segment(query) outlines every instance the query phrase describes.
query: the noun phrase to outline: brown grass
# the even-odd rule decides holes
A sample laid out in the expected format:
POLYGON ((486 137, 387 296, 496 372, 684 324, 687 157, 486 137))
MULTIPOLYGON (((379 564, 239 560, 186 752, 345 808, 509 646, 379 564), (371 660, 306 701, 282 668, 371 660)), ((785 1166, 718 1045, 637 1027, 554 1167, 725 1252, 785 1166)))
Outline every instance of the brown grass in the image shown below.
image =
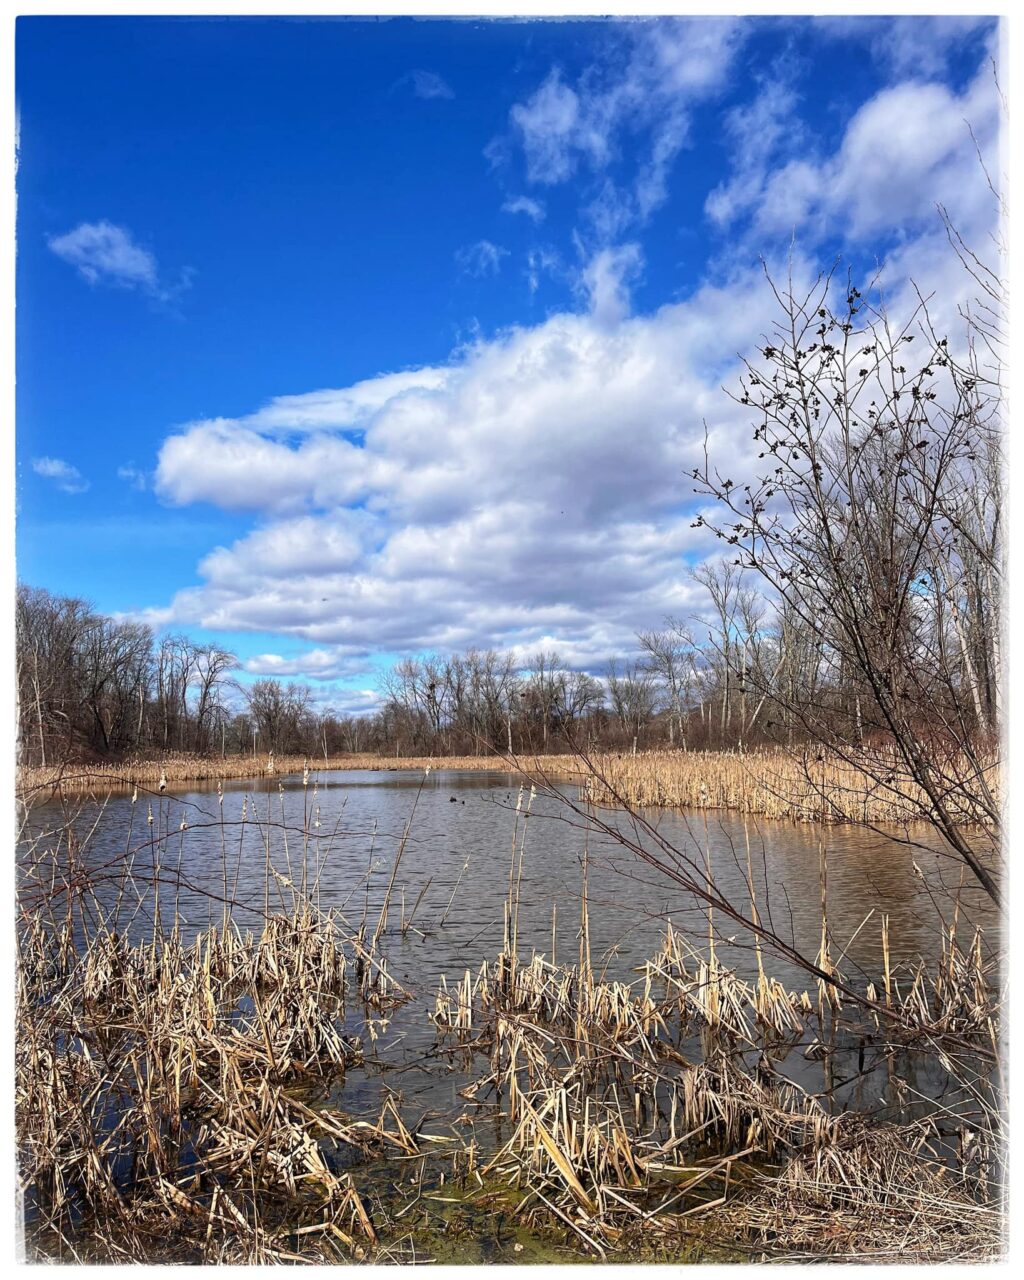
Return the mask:
POLYGON ((172 789, 188 783, 262 778, 301 773, 308 767, 311 775, 323 771, 381 770, 386 771, 420 771, 432 769, 514 772, 518 769, 561 778, 581 777, 585 766, 574 756, 518 757, 513 765, 503 756, 394 757, 363 753, 346 753, 327 758, 290 755, 271 758, 266 755, 227 757, 179 754, 160 759, 89 763, 67 763, 53 768, 18 767, 17 788, 22 797, 59 791, 74 793, 100 792, 113 788, 158 787, 162 779, 172 789))
MULTIPOLYGON (((625 802, 634 807, 663 807, 731 810, 768 817, 809 821, 897 824, 919 821, 929 812, 928 799, 895 758, 872 756, 864 768, 816 750, 803 753, 777 750, 741 754, 729 752, 667 752, 607 755, 594 758, 595 773, 582 784, 582 798, 601 804, 625 802)), ((950 779, 966 775, 970 765, 964 760, 954 760, 945 767, 950 779)), ((998 791, 999 769, 995 762, 987 769, 989 785, 998 791)), ((957 815, 969 823, 979 820, 974 812, 957 815)))
MULTIPOLYGON (((753 985, 690 947, 669 927, 663 946, 634 984, 610 983, 595 975, 585 954, 581 965, 553 965, 540 955, 518 964, 510 937, 497 961, 438 991, 433 1017, 441 1035, 490 1048, 490 1071, 463 1095, 481 1098, 495 1090, 512 1128, 508 1140, 485 1168, 525 1191, 535 1222, 547 1215, 574 1232, 582 1250, 602 1257, 639 1237, 682 1240, 702 1219, 715 1238, 744 1244, 749 1255, 928 1261, 997 1257, 1002 1245, 1002 1212, 988 1172, 998 1160, 998 1116, 973 1133, 976 1149, 943 1156, 932 1117, 902 1124, 832 1107, 830 1090, 812 1093, 790 1080, 782 1066, 790 1052, 826 1058, 843 1075, 836 1033, 871 1036, 870 1026, 854 1033, 851 1016, 763 977, 753 985), (697 1039, 699 1055, 679 1050, 697 1039)), ((1000 1002, 977 938, 963 951, 952 930, 936 972, 908 968, 892 980, 889 998, 896 1016, 870 1051, 900 1070, 898 1051, 949 1028, 987 1050, 1000 1002)))
MULTIPOLYGON (((520 772, 530 779, 579 782, 582 799, 599 804, 626 803, 634 807, 730 810, 767 817, 808 821, 898 824, 920 821, 928 808, 925 796, 896 760, 872 758, 868 769, 815 752, 768 750, 750 753, 669 751, 595 754, 590 763, 575 755, 521 756, 512 761, 504 756, 393 757, 370 754, 344 754, 331 757, 215 757, 176 755, 165 759, 18 769, 18 789, 22 797, 48 796, 57 791, 79 794, 132 786, 177 788, 192 782, 255 778, 328 770, 420 771, 430 769, 520 772)), ((989 786, 999 790, 999 766, 994 761, 987 771, 989 786)), ((946 766, 950 779, 969 766, 962 760, 946 766)), ((966 822, 977 821, 977 814, 960 814, 966 822)))
POLYGON ((484 1189, 486 1177, 520 1192, 519 1222, 569 1233, 579 1251, 617 1256, 653 1239, 671 1251, 704 1220, 710 1232, 739 1241, 752 1253, 935 1260, 996 1256, 1002 1246, 999 972, 972 928, 968 942, 950 925, 937 967, 886 965, 883 995, 869 983, 864 1002, 839 999, 851 989, 838 967, 817 994, 787 990, 759 965, 757 981, 745 981, 717 959, 710 918, 705 952, 672 929, 633 981, 610 981, 590 959, 585 856, 577 962, 519 956, 523 859, 533 793, 515 811, 504 941, 498 957, 450 984, 444 980, 434 999, 437 1057, 483 1055, 486 1074, 462 1091, 470 1126, 477 1105, 493 1093, 504 1126, 503 1145, 481 1156, 475 1140, 424 1132, 390 1093, 361 1117, 316 1103, 362 1056, 349 1027, 361 1011, 361 1028, 375 1044, 391 1010, 422 992, 405 990, 388 975, 386 910, 398 889, 398 859, 376 928, 365 909, 358 929, 338 911, 321 912, 305 849, 299 869, 274 870, 267 852, 280 911, 260 913, 258 932, 243 932, 231 919, 226 864, 221 922, 186 944, 178 911, 175 879, 164 864, 150 883, 126 866, 85 876, 68 831, 68 872, 62 881, 42 849, 24 876, 18 937, 16 1084, 19 1177, 31 1216, 35 1256, 79 1261, 330 1262, 392 1258, 385 1234, 423 1197, 423 1160, 448 1161, 461 1190, 484 1189), (861 1071, 867 1056, 873 1103, 884 1092, 897 1109, 913 1096, 903 1075, 908 1054, 937 1053, 948 1075, 940 1109, 905 1125, 833 1104, 833 1081, 861 1071), (401 1211, 368 1194, 356 1177, 360 1159, 396 1161, 401 1211), (790 1055, 821 1063, 822 1092, 799 1086, 784 1069, 790 1055), (153 923, 130 938, 124 919, 153 904, 153 923), (162 917, 152 901, 156 888, 175 889, 175 909, 162 917), (943 1150, 939 1127, 962 1135, 956 1151, 943 1150))

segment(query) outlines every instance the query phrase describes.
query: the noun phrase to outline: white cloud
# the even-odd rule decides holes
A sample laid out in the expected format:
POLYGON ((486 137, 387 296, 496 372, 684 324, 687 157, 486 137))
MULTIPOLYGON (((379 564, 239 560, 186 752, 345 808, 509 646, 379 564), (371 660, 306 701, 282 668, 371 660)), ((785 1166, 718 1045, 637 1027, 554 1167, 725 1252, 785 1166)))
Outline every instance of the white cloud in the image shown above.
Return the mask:
POLYGON ((278 396, 257 413, 233 421, 242 426, 259 430, 279 432, 283 434, 334 429, 358 433, 380 408, 390 401, 398 399, 406 392, 436 389, 443 384, 443 372, 428 368, 418 368, 378 376, 357 383, 343 390, 327 389, 296 395, 278 396))
MULTIPOLYGON (((516 327, 461 349, 445 364, 369 380, 350 387, 281 398, 243 418, 189 423, 165 441, 156 470, 156 492, 169 503, 207 502, 256 511, 260 524, 232 544, 212 550, 199 565, 200 585, 180 592, 154 622, 274 633, 313 648, 260 655, 251 669, 273 674, 345 672, 369 653, 498 646, 529 652, 542 645, 559 648, 577 665, 598 671, 609 656, 632 651, 635 631, 701 608, 687 565, 718 547, 706 530, 690 528, 698 500, 686 473, 703 460, 706 421, 712 457, 727 457, 734 478, 755 467, 748 418, 720 389, 735 382, 738 352, 748 352, 770 328, 775 309, 759 268, 739 271, 649 315, 629 315, 627 286, 643 262, 633 244, 599 251, 587 264, 588 310, 554 315, 534 327, 516 327)), ((905 241, 886 267, 895 282, 910 263, 924 288, 949 271, 950 251, 940 258, 929 235, 905 241)), ((945 299, 951 310, 965 294, 961 280, 945 299)), ((796 282, 808 279, 810 264, 796 258, 796 282)))
POLYGON ((414 70, 410 75, 414 93, 418 97, 426 100, 437 99, 454 99, 455 95, 449 84, 437 73, 427 70, 414 70))
POLYGON ((352 678, 356 676, 369 674, 371 670, 364 656, 354 655, 340 647, 314 649, 285 656, 274 652, 257 655, 243 662, 242 669, 251 675, 287 677, 303 676, 323 681, 352 678))
POLYGON ((48 245, 52 252, 75 268, 83 278, 93 285, 102 284, 141 291, 160 301, 168 301, 189 284, 191 272, 185 272, 177 285, 170 287, 161 281, 157 260, 152 253, 140 246, 127 228, 102 220, 97 223, 82 223, 67 233, 49 238, 48 245))
POLYGON ((117 472, 118 478, 129 484, 132 489, 140 492, 145 490, 148 486, 148 479, 147 474, 132 463, 118 467, 117 472))
POLYGON ((643 256, 639 244, 631 243, 619 247, 601 249, 587 264, 581 275, 581 288, 587 299, 590 312, 601 327, 614 326, 627 317, 630 311, 629 283, 638 276, 643 266, 643 256))
POLYGON ((322 508, 356 501, 365 493, 369 477, 367 453, 347 439, 324 433, 314 433, 294 448, 285 442, 257 433, 238 422, 215 420, 196 424, 169 438, 161 449, 156 475, 156 489, 177 503, 208 502, 229 510, 266 510, 284 513, 312 505, 322 508))
POLYGON ((990 67, 985 63, 961 95, 945 85, 914 80, 888 86, 863 104, 850 120, 835 152, 817 158, 807 147, 804 132, 794 125, 794 102, 787 88, 777 83, 767 84, 752 105, 734 112, 727 125, 736 156, 732 177, 708 196, 707 212, 720 227, 736 230, 745 218, 755 243, 763 244, 766 237, 797 234, 805 245, 831 236, 862 244, 885 234, 905 239, 934 227, 936 203, 946 205, 955 221, 972 229, 987 227, 991 220, 991 198, 979 166, 978 149, 997 180, 1001 102, 990 67))
MULTIPOLYGON (((153 486, 167 504, 205 503, 255 513, 256 527, 199 562, 199 583, 149 615, 161 624, 276 633, 287 642, 248 661, 250 673, 348 678, 370 653, 499 646, 525 653, 555 647, 575 666, 598 672, 610 656, 632 650, 635 631, 701 608, 701 596, 688 579, 689 563, 722 545, 691 525, 697 500, 686 472, 703 461, 705 422, 712 457, 727 457, 733 477, 754 466, 748 417, 721 392, 735 381, 738 352, 748 352, 769 329, 776 311, 759 269, 737 267, 752 244, 779 245, 797 225, 804 253, 821 238, 892 244, 881 275, 898 309, 913 275, 926 293, 938 285, 950 318, 966 294, 933 205, 941 197, 976 242, 992 228, 991 200, 963 116, 971 119, 984 155, 993 153, 998 123, 992 87, 983 74, 961 93, 918 81, 890 86, 859 108, 832 154, 814 154, 799 128, 795 102, 779 67, 767 69, 752 100, 726 118, 733 169, 709 201, 708 213, 741 249, 687 299, 635 316, 629 294, 645 264, 639 241, 620 237, 662 200, 667 173, 689 127, 689 103, 718 85, 738 39, 733 24, 632 26, 620 61, 590 70, 569 85, 556 70, 512 117, 535 181, 554 183, 586 167, 595 173, 587 191, 598 242, 577 240, 579 313, 562 313, 470 343, 436 366, 386 373, 343 387, 280 396, 250 414, 185 423, 164 441, 153 486), (618 147, 642 137, 642 162, 622 184, 610 164, 618 147)), ((464 269, 496 273, 508 251, 485 240, 462 251, 464 269)), ((539 247, 526 258, 532 288, 543 273, 568 274, 554 248, 539 247)), ((798 282, 812 272, 798 250, 793 269, 798 282)))
POLYGON ((319 573, 354 568, 362 557, 373 535, 367 527, 373 519, 365 513, 342 510, 320 518, 308 516, 285 519, 254 531, 228 549, 218 547, 208 554, 200 564, 200 572, 212 583, 240 587, 250 582, 255 583, 267 577, 314 576, 319 573))
POLYGON ((723 132, 732 149, 732 172, 729 178, 710 193, 705 203, 706 213, 716 225, 726 227, 756 206, 763 197, 765 185, 772 167, 783 152, 787 157, 807 150, 806 131, 797 113, 797 97, 785 78, 774 76, 762 82, 754 98, 730 111, 725 115, 723 132))
POLYGON ((508 200, 502 206, 502 210, 511 214, 521 213, 530 218, 534 223, 538 224, 544 220, 546 213, 544 204, 540 201, 527 196, 519 196, 508 200))
MULTIPOLYGON (((512 107, 509 117, 512 135, 523 151, 527 181, 547 185, 563 184, 583 168, 602 178, 596 195, 588 199, 586 210, 600 239, 609 240, 633 224, 642 225, 666 199, 668 175, 688 137, 691 107, 721 86, 741 37, 742 25, 734 19, 702 18, 643 21, 616 25, 604 57, 586 68, 571 85, 556 66, 528 98, 512 107), (629 178, 613 182, 605 171, 625 156, 637 159, 629 178)), ((507 162, 511 153, 508 143, 497 140, 487 151, 495 163, 507 162)))
POLYGON ((89 483, 77 468, 62 459, 45 456, 33 459, 32 466, 36 473, 54 482, 61 491, 70 494, 78 494, 84 492, 90 487, 89 483))
POLYGON ((509 252, 506 248, 493 244, 490 240, 482 239, 474 244, 461 248, 455 255, 456 261, 462 270, 468 274, 481 277, 489 275, 496 275, 500 271, 502 258, 508 256, 509 252))
MULTIPOLYGON (((348 389, 315 393, 319 406, 371 402, 358 443, 339 425, 287 433, 292 421, 278 402, 243 419, 188 424, 164 443, 156 471, 156 491, 168 503, 211 502, 258 511, 263 523, 230 546, 215 549, 199 564, 201 586, 179 593, 162 622, 276 632, 340 654, 496 645, 532 645, 549 636, 570 652, 606 656, 631 645, 635 627, 656 625, 666 612, 687 612, 692 598, 683 556, 702 550, 707 534, 689 528, 691 495, 683 472, 699 460, 706 417, 720 442, 737 456, 747 435, 741 416, 718 391, 736 356, 756 338, 763 287, 755 272, 649 316, 625 319, 625 282, 639 266, 639 251, 629 245, 592 263, 593 309, 585 314, 559 314, 533 328, 516 328, 456 353, 450 363, 386 382, 390 395, 348 389)), ((299 396, 289 402, 302 421, 306 407, 299 396)), ((261 669, 285 671, 264 654, 261 669)), ((320 421, 348 422, 331 410, 320 421)))
POLYGON ((574 90, 564 83, 559 69, 553 69, 544 82, 526 102, 514 104, 510 112, 510 119, 519 136, 525 154, 527 179, 532 182, 554 184, 565 181, 575 171, 578 152, 588 153, 595 159, 605 152, 601 136, 582 123, 580 101, 574 90))
MULTIPOLYGON (((533 92, 509 110, 509 134, 495 138, 485 152, 496 166, 507 166, 521 150, 527 183, 552 186, 573 181, 578 192, 580 221, 573 236, 583 265, 571 280, 578 294, 607 297, 612 306, 603 313, 614 317, 628 310, 621 272, 618 285, 606 290, 602 251, 634 236, 667 200, 670 173, 689 137, 693 107, 722 87, 743 35, 743 23, 733 18, 668 19, 609 24, 607 42, 598 57, 569 83, 560 67, 554 66, 533 92)), ((526 275, 532 293, 536 291, 545 263, 532 252, 526 275)), ((525 203, 531 197, 521 197, 503 207, 529 212, 525 203)), ((615 253, 631 253, 628 245, 615 253)))
POLYGON ((532 247, 527 254, 525 274, 530 292, 535 293, 539 287, 542 276, 547 275, 557 279, 565 277, 567 272, 557 251, 549 245, 532 247))
POLYGON ((848 16, 811 18, 819 33, 840 41, 848 48, 856 41, 867 45, 873 60, 895 78, 931 79, 947 71, 951 55, 962 50, 967 40, 992 27, 993 16, 947 16, 916 14, 911 16, 848 16))

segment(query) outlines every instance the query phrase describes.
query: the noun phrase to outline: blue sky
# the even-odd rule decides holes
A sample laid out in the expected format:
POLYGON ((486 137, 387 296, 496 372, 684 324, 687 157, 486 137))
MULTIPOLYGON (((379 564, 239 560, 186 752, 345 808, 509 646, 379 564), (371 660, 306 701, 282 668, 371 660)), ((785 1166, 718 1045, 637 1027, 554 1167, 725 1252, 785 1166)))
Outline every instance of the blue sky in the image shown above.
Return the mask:
POLYGON ((992 19, 693 19, 646 22, 338 21, 20 18, 16 39, 19 121, 17 309, 17 554, 20 579, 231 645, 253 674, 308 675, 337 706, 367 705, 375 669, 398 653, 479 645, 556 646, 575 664, 593 668, 629 648, 633 631, 701 607, 686 567, 710 550, 693 529, 683 472, 710 421, 722 449, 742 453, 748 433, 720 390, 771 319, 758 257, 780 264, 793 243, 799 271, 812 272, 840 255, 857 268, 877 263, 897 305, 912 278, 953 309, 959 284, 934 207, 941 200, 969 236, 985 239, 995 216, 974 143, 998 176, 999 107, 989 60, 998 50, 992 19))

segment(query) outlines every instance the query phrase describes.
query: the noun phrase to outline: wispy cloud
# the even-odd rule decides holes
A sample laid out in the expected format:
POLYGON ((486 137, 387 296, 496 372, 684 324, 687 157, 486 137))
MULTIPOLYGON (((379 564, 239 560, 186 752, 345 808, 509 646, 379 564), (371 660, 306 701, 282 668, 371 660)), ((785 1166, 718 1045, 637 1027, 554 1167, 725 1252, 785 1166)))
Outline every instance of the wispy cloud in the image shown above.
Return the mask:
POLYGON ((472 245, 465 246, 457 251, 455 257, 460 268, 467 274, 480 277, 499 274, 502 259, 508 255, 509 251, 503 247, 493 244, 490 240, 483 239, 472 245))
POLYGON ((539 223, 544 220, 546 213, 544 203, 527 196, 519 196, 508 200, 502 206, 502 211, 513 214, 520 213, 527 215, 534 223, 539 223))
POLYGON ((445 99, 450 100, 455 98, 454 91, 444 78, 435 72, 423 69, 417 69, 409 72, 399 78, 391 87, 390 93, 409 85, 414 95, 423 100, 445 99))
POLYGON ((542 276, 548 275, 554 278, 566 278, 567 274, 557 250, 547 244, 529 250, 525 272, 530 292, 535 294, 540 285, 542 276))
POLYGON ((74 494, 85 492, 89 487, 89 481, 85 479, 77 468, 62 459, 45 456, 33 459, 32 466, 36 473, 54 482, 59 489, 65 493, 74 494))
POLYGON ((142 292, 159 301, 168 301, 182 292, 191 282, 192 273, 190 269, 183 270, 177 283, 170 285, 161 276, 157 260, 151 252, 138 244, 128 229, 105 220, 95 223, 82 223, 70 231, 47 239, 48 247, 60 258, 76 269, 82 278, 92 285, 104 285, 142 292))
POLYGON ((496 165, 506 163, 514 153, 513 142, 522 150, 527 182, 554 187, 589 171, 598 185, 585 198, 584 212, 601 242, 607 243, 631 225, 641 226, 666 199, 669 172, 688 137, 692 107, 722 86, 742 37, 743 25, 733 19, 662 19, 619 26, 603 55, 569 82, 560 68, 554 66, 534 92, 509 110, 510 137, 495 140, 485 152, 496 165))
POLYGON ((858 42, 866 45, 872 58, 896 78, 930 79, 946 72, 952 55, 963 50, 968 41, 991 28, 992 15, 966 16, 947 16, 915 14, 902 16, 833 16, 810 18, 810 22, 819 33, 843 43, 846 48, 858 42))
POLYGON ((579 288, 587 301, 591 315, 600 327, 610 327, 619 323, 630 314, 630 285, 639 275, 643 268, 643 254, 638 244, 630 243, 614 248, 603 248, 592 258, 583 270, 579 288))
POLYGON ((849 242, 897 232, 902 238, 935 224, 935 204, 946 206, 959 224, 969 230, 985 224, 991 202, 986 182, 980 180, 979 151, 989 172, 998 175, 1001 103, 991 68, 984 63, 960 94, 944 84, 908 80, 885 87, 862 105, 848 123, 837 148, 831 154, 817 155, 805 148, 791 93, 777 82, 768 82, 749 106, 731 114, 725 131, 734 148, 732 176, 708 196, 705 209, 713 223, 736 239, 744 230, 760 246, 770 237, 789 237, 796 231, 805 245, 837 234, 849 242))
MULTIPOLYGON (((631 245, 668 197, 670 177, 678 156, 689 140, 694 109, 724 87, 746 29, 742 21, 730 18, 670 19, 609 24, 609 35, 594 59, 573 76, 557 65, 509 111, 507 130, 493 139, 484 151, 495 169, 514 173, 519 164, 526 184, 535 188, 569 185, 577 201, 578 221, 572 233, 580 264, 571 283, 602 323, 628 313, 628 276, 637 270, 631 245)), ((502 209, 526 214, 538 222, 544 206, 532 194, 507 199, 502 209)), ((536 258, 528 263, 527 280, 535 293, 543 265, 536 258)))
POLYGON ((148 486, 148 475, 133 464, 128 464, 118 467, 117 473, 118 478, 126 482, 136 491, 144 491, 148 486))

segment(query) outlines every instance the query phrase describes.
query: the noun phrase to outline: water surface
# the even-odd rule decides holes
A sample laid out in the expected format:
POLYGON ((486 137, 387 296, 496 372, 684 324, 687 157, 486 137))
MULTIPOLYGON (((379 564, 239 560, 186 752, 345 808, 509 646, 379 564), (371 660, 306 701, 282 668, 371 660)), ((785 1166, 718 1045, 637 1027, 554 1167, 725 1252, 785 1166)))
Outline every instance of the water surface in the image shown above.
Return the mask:
MULTIPOLYGON (((372 933, 393 880, 384 945, 391 973, 413 996, 380 1026, 367 1068, 350 1073, 338 1102, 351 1112, 372 1107, 384 1080, 423 1110, 450 1111, 473 1073, 435 1056, 435 1030, 429 1016, 442 975, 452 983, 500 951, 513 851, 522 850, 518 954, 527 961, 533 951, 571 962, 579 958, 583 873, 587 869, 592 962, 610 977, 630 982, 661 943, 668 920, 698 947, 707 947, 708 919, 704 905, 629 848, 590 824, 571 783, 532 797, 516 775, 440 770, 428 774, 386 770, 300 775, 193 787, 173 794, 126 793, 34 808, 19 852, 29 902, 39 878, 25 879, 25 869, 72 857, 95 876, 107 876, 106 897, 112 902, 126 865, 144 881, 161 872, 160 912, 169 921, 176 909, 191 931, 221 919, 226 885, 235 921, 259 929, 263 911, 290 906, 290 885, 304 885, 322 908, 340 912, 345 927, 372 933), (64 829, 69 810, 75 817, 71 851, 64 829), (390 1068, 384 1076, 374 1070, 373 1057, 390 1068), (180 868, 180 888, 169 887, 180 868)), ((646 812, 649 831, 622 812, 601 811, 598 816, 654 856, 700 875, 707 867, 719 892, 748 914, 751 879, 759 913, 781 938, 813 959, 820 943, 822 849, 827 866, 827 906, 833 958, 854 986, 880 979, 880 928, 886 916, 893 963, 934 959, 940 953, 942 920, 961 878, 958 865, 933 848, 908 848, 894 837, 851 827, 825 828, 719 812, 646 812)), ((720 913, 712 919, 719 956, 748 978, 757 972, 749 936, 720 913)), ((812 981, 787 959, 768 955, 765 966, 790 989, 804 990, 812 981)), ((150 891, 131 907, 129 930, 141 937, 151 928, 154 896, 150 891)), ((961 919, 990 924, 993 918, 978 890, 965 888, 961 919)))

